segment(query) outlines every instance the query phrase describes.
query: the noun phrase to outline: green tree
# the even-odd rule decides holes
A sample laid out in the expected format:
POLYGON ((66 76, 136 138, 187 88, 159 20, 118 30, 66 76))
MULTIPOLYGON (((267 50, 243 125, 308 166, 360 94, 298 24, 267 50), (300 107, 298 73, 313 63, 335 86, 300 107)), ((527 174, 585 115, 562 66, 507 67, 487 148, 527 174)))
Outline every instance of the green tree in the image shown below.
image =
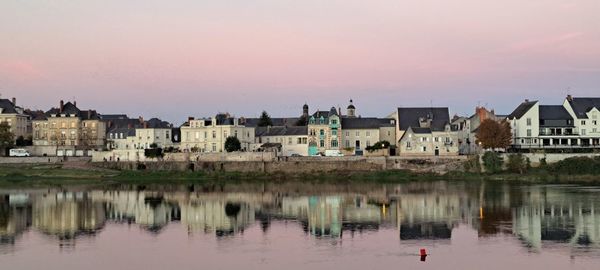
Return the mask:
POLYGON ((266 111, 262 111, 261 115, 259 119, 258 126, 264 127, 267 126, 271 126, 273 125, 272 120, 270 116, 266 111))
POLYGON ((9 149, 14 146, 15 135, 10 131, 10 127, 7 122, 1 122, 0 125, 0 149, 4 150, 9 149))
POLYGON ((238 138, 236 137, 230 136, 226 139, 224 147, 227 152, 241 151, 241 144, 238 138))
POLYGON ((482 158, 484 167, 487 173, 497 173, 501 171, 502 171, 503 160, 501 156, 496 152, 492 151, 486 151, 482 158))
POLYGON ((512 154, 508 156, 507 167, 508 171, 521 174, 526 173, 530 166, 530 161, 521 154, 512 154))
POLYGON ((511 145, 512 141, 511 129, 510 124, 506 121, 499 122, 490 119, 486 119, 480 124, 479 129, 476 135, 476 139, 479 144, 485 149, 490 149, 507 148, 511 145))

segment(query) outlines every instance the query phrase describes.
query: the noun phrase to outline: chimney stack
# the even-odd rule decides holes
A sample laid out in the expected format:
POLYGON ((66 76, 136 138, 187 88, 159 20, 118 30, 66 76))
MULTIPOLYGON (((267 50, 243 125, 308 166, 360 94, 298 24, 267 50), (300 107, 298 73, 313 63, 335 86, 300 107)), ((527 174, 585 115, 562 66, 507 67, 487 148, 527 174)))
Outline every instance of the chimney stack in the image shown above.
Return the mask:
POLYGON ((146 122, 143 123, 143 128, 147 129, 148 127, 148 123, 146 122))
POLYGON ((16 98, 14 97, 13 96, 12 101, 13 105, 16 106, 16 98))
POLYGON ((195 118, 191 116, 189 116, 188 119, 188 121, 192 121, 196 119, 195 118))
POLYGON ((525 99, 525 103, 529 103, 529 99, 525 99))
POLYGON ((572 95, 568 94, 570 95, 567 95, 567 100, 569 101, 573 101, 573 99, 572 95))
POLYGON ((73 101, 73 104, 76 108, 77 106, 77 105, 76 101, 73 101))
POLYGON ((140 115, 138 119, 140 124, 143 124, 144 122, 144 118, 141 116, 140 115))
POLYGON ((132 129, 133 127, 133 126, 130 122, 128 125, 128 129, 132 129))
POLYGON ((59 103, 60 106, 59 107, 60 113, 62 113, 64 109, 64 101, 62 100, 60 100, 60 105, 59 103))
POLYGON ((89 110, 88 111, 88 115, 87 119, 91 119, 91 115, 92 113, 91 109, 89 110))

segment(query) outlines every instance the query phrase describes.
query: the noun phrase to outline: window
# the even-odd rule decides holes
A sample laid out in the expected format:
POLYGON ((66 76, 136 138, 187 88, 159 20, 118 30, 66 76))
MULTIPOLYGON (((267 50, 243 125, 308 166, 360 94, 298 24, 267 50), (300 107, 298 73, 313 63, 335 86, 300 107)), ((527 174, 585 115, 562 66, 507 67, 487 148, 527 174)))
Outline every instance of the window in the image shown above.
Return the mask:
POLYGON ((292 139, 290 136, 288 139, 288 144, 292 145, 290 144, 292 144, 292 139))
POLYGON ((406 148, 411 148, 411 142, 410 141, 406 141, 406 148))
POLYGON ((199 132, 195 132, 195 140, 198 140, 200 136, 200 133, 199 132))
POLYGON ((332 130, 332 136, 337 136, 337 130, 332 130))
POLYGON ((592 131, 592 133, 597 133, 597 128, 593 128, 592 131))
POLYGON ((346 137, 349 137, 350 136, 350 132, 348 131, 346 131, 345 134, 346 137))
POLYGON ((356 132, 355 136, 358 137, 360 136, 360 131, 356 131, 356 132))
POLYGON ((527 131, 527 137, 531 137, 532 135, 532 130, 531 129, 527 129, 526 133, 527 131))
POLYGON ((531 126, 532 124, 531 118, 527 118, 526 120, 526 124, 527 126, 531 126))
POLYGON ((323 129, 320 130, 320 135, 323 136, 325 135, 325 133, 323 129))
POLYGON ((439 142, 439 138, 438 137, 434 137, 434 142, 439 142))
POLYGON ((581 125, 586 125, 586 121, 584 120, 582 120, 581 123, 581 125))
POLYGON ((61 128, 66 128, 66 122, 61 122, 61 128))
POLYGON ((370 137, 370 131, 366 131, 366 137, 370 137))
POLYGON ((302 144, 302 138, 297 138, 297 144, 302 144))
POLYGON ((325 147, 325 141, 324 140, 320 140, 320 147, 325 147))
POLYGON ((427 150, 426 146, 422 146, 422 150, 421 148, 422 152, 426 152, 427 150))
POLYGON ((349 140, 346 140, 345 143, 345 147, 348 148, 350 147, 350 143, 349 140))
POLYGON ((592 125, 597 125, 597 121, 595 119, 593 122, 592 120, 592 125))
POLYGON ((234 137, 238 138, 236 137, 238 137, 238 132, 236 129, 234 132, 234 137))
POLYGON ((331 146, 334 147, 338 147, 338 141, 336 140, 332 140, 331 142, 331 146))
MULTIPOLYGON (((216 131, 212 131, 212 137, 213 139, 216 138, 216 131)), ((215 149, 214 151, 216 151, 215 149)))
POLYGON ((337 119, 332 119, 331 122, 332 125, 336 125, 337 123, 337 119))
POLYGON ((215 152, 217 151, 217 148, 216 143, 212 143, 212 151, 215 152))
POLYGON ((367 147, 371 146, 371 144, 370 140, 367 140, 366 143, 367 147))
POLYGON ((426 140, 426 138, 425 137, 421 137, 421 142, 425 142, 426 140))
POLYGON ((586 135, 586 129, 581 129, 581 135, 586 135))
POLYGON ((76 127, 76 123, 75 122, 71 122, 71 128, 75 128, 76 127))

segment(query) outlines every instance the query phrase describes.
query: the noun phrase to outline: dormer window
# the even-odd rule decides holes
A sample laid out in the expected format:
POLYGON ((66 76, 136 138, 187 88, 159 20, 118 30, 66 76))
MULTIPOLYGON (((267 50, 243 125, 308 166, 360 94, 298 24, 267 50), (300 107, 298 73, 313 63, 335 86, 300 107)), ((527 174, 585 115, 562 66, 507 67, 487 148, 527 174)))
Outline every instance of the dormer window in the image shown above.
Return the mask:
POLYGON ((315 118, 311 116, 311 118, 309 120, 309 124, 315 124, 315 118))

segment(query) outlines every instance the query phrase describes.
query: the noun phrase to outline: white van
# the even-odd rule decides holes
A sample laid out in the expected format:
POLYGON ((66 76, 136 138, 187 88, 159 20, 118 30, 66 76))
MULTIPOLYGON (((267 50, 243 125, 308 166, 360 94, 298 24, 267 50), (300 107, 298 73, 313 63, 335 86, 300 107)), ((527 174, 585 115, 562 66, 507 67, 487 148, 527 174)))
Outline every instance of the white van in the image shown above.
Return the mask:
POLYGON ((29 157, 30 155, 30 154, 27 150, 23 149, 10 149, 9 152, 9 156, 14 157, 29 157))

